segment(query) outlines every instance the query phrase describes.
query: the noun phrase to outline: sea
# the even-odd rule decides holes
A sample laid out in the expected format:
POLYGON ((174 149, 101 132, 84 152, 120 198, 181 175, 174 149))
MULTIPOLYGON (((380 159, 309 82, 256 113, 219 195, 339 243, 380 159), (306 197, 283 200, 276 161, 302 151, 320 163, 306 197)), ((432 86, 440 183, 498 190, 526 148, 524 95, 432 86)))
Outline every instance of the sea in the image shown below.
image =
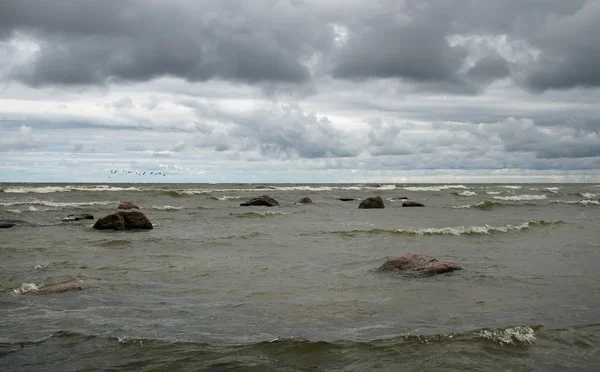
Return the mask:
POLYGON ((596 371, 600 371, 600 184, 88 184, 0 183, 0 220, 20 220, 13 228, 0 229, 0 371, 596 371), (120 201, 133 201, 151 221, 155 229, 140 231, 94 231, 93 220, 66 222, 61 219, 73 213, 90 213, 97 219, 115 212, 120 201), (376 271, 389 258, 409 251, 459 263, 463 270, 427 277, 412 277, 376 271), (84 290, 43 295, 26 294, 28 290, 67 282, 79 282, 84 290), (276 207, 240 206, 243 201, 266 194, 280 202, 276 207), (360 201, 376 195, 384 200, 385 209, 358 209, 360 201), (423 208, 402 207, 402 198, 422 202, 423 208), (296 204, 301 197, 311 198, 313 204, 296 204))

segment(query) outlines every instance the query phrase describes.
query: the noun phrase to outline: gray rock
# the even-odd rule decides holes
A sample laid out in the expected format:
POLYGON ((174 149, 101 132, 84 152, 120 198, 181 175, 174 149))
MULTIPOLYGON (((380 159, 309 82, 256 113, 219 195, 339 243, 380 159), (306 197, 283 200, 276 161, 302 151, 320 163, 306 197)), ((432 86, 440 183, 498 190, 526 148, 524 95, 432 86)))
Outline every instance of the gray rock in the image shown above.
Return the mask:
POLYGON ((426 276, 449 272, 462 269, 462 267, 451 261, 442 261, 430 256, 412 253, 404 253, 400 255, 389 259, 377 270, 381 272, 393 272, 410 276, 426 276))
POLYGON ((94 218, 94 216, 90 214, 71 214, 61 219, 61 221, 66 222, 81 221, 79 220, 89 219, 93 220, 94 218))
POLYGON ((345 197, 341 197, 337 200, 344 201, 353 201, 357 199, 355 198, 345 197))
POLYGON ((367 209, 380 208, 384 208, 383 199, 379 196, 375 196, 377 197, 369 197, 362 201, 359 206, 359 209, 367 209))
POLYGON ((300 198, 296 203, 297 204, 310 204, 314 202, 309 198, 307 197, 302 197, 304 198, 300 198))
POLYGON ((422 203, 417 201, 409 200, 404 200, 402 203, 402 207, 423 207, 426 206, 422 203))
POLYGON ((267 207, 279 206, 279 203, 274 199, 269 196, 265 195, 261 195, 263 196, 256 197, 251 199, 250 200, 240 204, 240 206, 269 206, 267 207))

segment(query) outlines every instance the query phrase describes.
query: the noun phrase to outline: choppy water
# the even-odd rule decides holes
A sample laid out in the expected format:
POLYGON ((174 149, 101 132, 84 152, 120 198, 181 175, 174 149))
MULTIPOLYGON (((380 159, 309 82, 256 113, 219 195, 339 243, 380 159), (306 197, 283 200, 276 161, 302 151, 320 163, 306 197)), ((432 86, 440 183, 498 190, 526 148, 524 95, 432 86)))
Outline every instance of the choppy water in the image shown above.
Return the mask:
POLYGON ((0 229, 0 371, 174 370, 327 371, 569 370, 596 371, 600 369, 600 297, 598 293, 600 254, 600 184, 510 185, 284 185, 130 184, 124 185, 0 184, 0 218, 26 221, 10 229, 0 229), (407 278, 374 272, 386 258, 406 252, 422 253, 457 262, 465 269, 450 274, 425 278, 407 278), (120 200, 136 202, 156 227, 149 231, 94 231, 90 220, 69 223, 59 220, 71 213, 92 213, 97 219, 114 211, 120 200), (84 291, 37 296, 17 294, 28 286, 41 287, 69 281, 81 281, 84 291), (241 201, 266 193, 279 201, 280 207, 239 207, 241 201), (363 198, 377 195, 384 199, 386 209, 364 210, 356 208, 363 198), (401 196, 424 202, 426 208, 401 208, 401 196), (294 202, 307 195, 315 204, 297 206, 294 202), (343 202, 340 196, 358 200, 343 202))

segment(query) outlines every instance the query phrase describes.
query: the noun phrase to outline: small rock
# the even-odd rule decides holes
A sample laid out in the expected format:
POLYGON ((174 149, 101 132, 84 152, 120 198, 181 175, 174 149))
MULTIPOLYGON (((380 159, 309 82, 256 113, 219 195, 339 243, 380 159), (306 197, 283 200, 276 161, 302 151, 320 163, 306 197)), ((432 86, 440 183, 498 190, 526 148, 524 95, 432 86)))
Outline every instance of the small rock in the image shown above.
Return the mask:
POLYGON ((265 195, 261 195, 263 196, 256 197, 251 199, 250 200, 240 204, 240 206, 266 206, 270 207, 275 206, 279 206, 279 203, 274 199, 269 196, 265 195))
POLYGON ((352 201, 356 200, 356 198, 342 197, 341 197, 337 200, 344 201, 352 201))
POLYGON ((28 291, 23 292, 23 294, 30 294, 34 295, 47 294, 58 293, 70 291, 76 291, 84 289, 79 283, 71 282, 67 283, 63 283, 37 289, 33 289, 28 291))
POLYGON ((381 272, 394 272, 412 276, 426 276, 449 272, 462 269, 462 267, 451 261, 441 261, 434 257, 412 253, 405 253, 389 259, 377 270, 381 272))
POLYGON ((369 197, 362 201, 359 206, 359 209, 367 209, 380 208, 384 208, 383 199, 379 196, 375 196, 377 197, 369 197))
POLYGON ((71 222, 76 221, 87 219, 94 219, 94 216, 90 214, 71 214, 61 219, 61 221, 67 222, 71 222))
POLYGON ((126 210, 133 209, 139 209, 139 207, 133 203, 131 202, 121 202, 118 207, 118 209, 122 209, 126 210))
POLYGON ((300 198, 296 203, 297 204, 310 204, 314 202, 309 198, 307 197, 302 197, 304 198, 300 198))
POLYGON ((426 206, 422 203, 417 201, 409 200, 404 200, 402 203, 402 207, 423 207, 426 206))

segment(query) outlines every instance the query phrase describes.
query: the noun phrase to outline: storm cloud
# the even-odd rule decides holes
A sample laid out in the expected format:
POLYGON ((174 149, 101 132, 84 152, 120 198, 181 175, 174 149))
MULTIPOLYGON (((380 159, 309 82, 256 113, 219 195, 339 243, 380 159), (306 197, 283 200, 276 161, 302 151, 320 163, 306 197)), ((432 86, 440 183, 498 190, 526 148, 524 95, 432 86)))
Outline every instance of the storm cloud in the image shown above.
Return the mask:
MULTIPOLYGON (((0 141, 0 156, 10 160, 26 153, 29 160, 49 153, 56 154, 56 170, 65 164, 61 157, 71 159, 69 167, 89 167, 88 157, 106 156, 96 167, 112 170, 111 163, 215 177, 220 170, 242 176, 258 163, 265 167, 259 174, 285 181, 302 169, 316 171, 314 180, 370 180, 374 177, 391 177, 397 170, 430 170, 446 175, 467 170, 480 177, 485 172, 541 171, 546 172, 573 170, 600 171, 600 69, 600 21, 600 0, 504 0, 432 0, 372 1, 350 0, 165 1, 161 0, 18 1, 0 0, 0 127, 5 135, 0 141)), ((36 178, 22 170, 7 177, 36 178)))

